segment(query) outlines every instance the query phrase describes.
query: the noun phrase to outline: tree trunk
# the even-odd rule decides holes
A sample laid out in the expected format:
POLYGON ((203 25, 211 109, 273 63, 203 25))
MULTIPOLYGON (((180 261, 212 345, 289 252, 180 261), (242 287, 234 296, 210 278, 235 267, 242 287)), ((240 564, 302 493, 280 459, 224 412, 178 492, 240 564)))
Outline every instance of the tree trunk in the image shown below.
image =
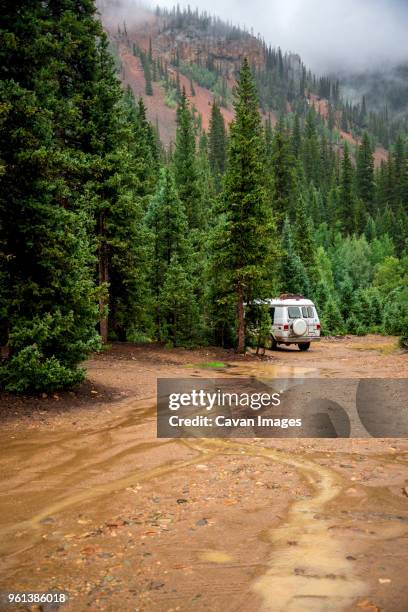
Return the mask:
MULTIPOLYGON (((99 286, 108 283, 109 279, 108 266, 107 248, 105 236, 105 225, 103 213, 100 214, 99 221, 99 236, 100 240, 98 262, 98 274, 99 286)), ((100 320, 99 325, 101 338, 103 343, 106 344, 108 340, 108 316, 106 313, 100 320)), ((102 296, 99 301, 100 312, 103 313, 106 309, 107 304, 108 306, 108 301, 105 296, 102 296)))
POLYGON ((245 353, 245 328, 244 305, 244 294, 242 285, 240 284, 238 287, 237 296, 238 294, 237 309, 238 334, 237 353, 245 353))

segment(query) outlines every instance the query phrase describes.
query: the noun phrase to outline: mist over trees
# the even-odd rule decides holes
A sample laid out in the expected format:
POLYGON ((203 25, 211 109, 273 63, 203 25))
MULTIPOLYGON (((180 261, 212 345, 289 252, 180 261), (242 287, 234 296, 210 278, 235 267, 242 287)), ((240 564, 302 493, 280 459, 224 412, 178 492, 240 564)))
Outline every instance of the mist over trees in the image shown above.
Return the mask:
MULTIPOLYGON (((374 169, 372 124, 363 105, 351 108, 339 101, 335 82, 314 83, 328 94, 338 115, 331 124, 317 113, 304 94, 314 79, 301 69, 296 90, 290 77, 291 59, 265 46, 265 57, 270 69, 258 70, 245 60, 238 75, 234 100, 235 120, 227 130, 220 109, 220 98, 213 103, 209 133, 202 131, 184 90, 177 91, 177 134, 173 151, 165 152, 146 116, 145 105, 119 84, 106 38, 91 1, 36 2, 20 7, 9 4, 3 13, 4 43, 0 50, 1 81, 0 150, 0 342, 3 358, 0 364, 0 388, 20 392, 72 388, 84 379, 80 363, 105 341, 164 342, 172 346, 193 346, 212 343, 244 350, 246 342, 243 302, 290 291, 303 293, 315 301, 325 334, 380 332, 401 336, 401 345, 408 346, 408 153, 405 135, 393 132, 388 159, 374 169), (335 139, 338 121, 358 123, 361 137, 357 146, 340 145, 335 139), (273 126, 268 111, 281 110, 279 121, 273 126), (291 112, 285 112, 288 95, 292 102, 291 112)), ((151 81, 166 68, 149 50, 143 59, 147 95, 151 96, 151 81)), ((175 11, 168 19, 194 19, 194 15, 175 11)), ((225 35, 240 37, 248 34, 230 28, 225 35)), ((220 23, 209 24, 218 31, 220 23)))

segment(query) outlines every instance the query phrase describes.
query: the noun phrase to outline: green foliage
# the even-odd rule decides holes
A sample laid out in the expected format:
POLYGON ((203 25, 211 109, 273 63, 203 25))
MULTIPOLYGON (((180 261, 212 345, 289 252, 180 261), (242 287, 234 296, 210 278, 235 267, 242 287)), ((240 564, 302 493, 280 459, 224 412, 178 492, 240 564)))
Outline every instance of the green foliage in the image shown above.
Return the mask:
POLYGON ((146 217, 146 223, 152 235, 153 263, 151 283, 153 294, 157 297, 164 282, 168 266, 173 256, 177 254, 178 262, 186 261, 190 252, 190 246, 188 240, 188 223, 184 209, 177 192, 173 176, 169 168, 162 168, 160 175, 157 190, 149 205, 146 217))
POLYGON ((262 347, 266 347, 270 340, 271 336, 272 322, 268 307, 264 305, 261 307, 260 311, 259 326, 257 336, 257 350, 262 347))
POLYGON ((288 136, 282 125, 277 127, 272 143, 272 152, 270 160, 272 179, 272 203, 280 228, 285 220, 285 215, 292 214, 296 197, 296 177, 293 157, 288 136))
POLYGON ((311 291, 310 282, 306 269, 295 249, 289 220, 287 217, 283 228, 282 241, 282 245, 283 255, 281 259, 280 274, 281 288, 284 293, 295 293, 302 294, 306 296, 310 295, 311 291))
MULTIPOLYGON (((53 14, 40 3, 22 6, 9 4, 2 15, 6 43, 0 50, 0 64, 7 67, 7 77, 1 81, 2 117, 0 125, 0 158, 5 166, 0 181, 0 251, 5 254, 0 258, 2 342, 8 346, 9 357, 0 365, 0 386, 20 392, 44 389, 69 388, 81 381, 84 375, 77 367, 100 343, 95 327, 98 317, 98 293, 93 283, 94 250, 89 231, 92 226, 92 212, 86 201, 87 190, 84 186, 94 169, 94 161, 90 153, 92 125, 98 111, 92 101, 99 91, 99 69, 103 64, 107 44, 100 25, 94 18, 93 3, 84 3, 83 10, 77 14, 65 9, 53 14), (74 30, 81 45, 67 44, 74 30)), ((108 87, 103 100, 109 102, 111 92, 108 87)))
POLYGON ((265 161, 264 138, 258 107, 257 94, 249 66, 248 61, 244 59, 236 91, 235 105, 235 119, 230 128, 228 165, 224 181, 224 187, 220 199, 219 211, 220 215, 218 239, 218 243, 213 245, 213 265, 214 277, 227 292, 234 294, 237 311, 238 349, 244 351, 245 332, 243 317, 243 304, 247 299, 262 296, 271 280, 273 265, 272 259, 274 250, 273 237, 274 226, 270 209, 267 204, 267 194, 265 186, 265 161))
POLYGON ((198 174, 196 156, 196 145, 192 117, 186 96, 183 90, 180 103, 177 110, 177 122, 176 145, 174 156, 174 174, 180 199, 184 206, 190 228, 199 227, 201 219, 201 212, 198 205, 200 195, 198 188, 198 174))
POLYGON ((356 181, 356 196, 361 199, 366 209, 369 213, 373 212, 375 192, 374 179, 374 163, 370 140, 367 132, 364 132, 363 138, 357 154, 356 181))
POLYGON ((304 199, 301 194, 297 201, 295 217, 294 247, 296 252, 301 258, 302 263, 304 267, 311 285, 314 286, 318 279, 318 272, 316 262, 316 244, 314 238, 314 229, 312 221, 307 213, 304 199))
POLYGON ((345 142, 344 147, 339 195, 338 207, 339 207, 338 213, 341 226, 344 232, 350 234, 357 230, 358 219, 356 217, 357 213, 356 204, 356 198, 354 192, 354 172, 350 156, 347 142, 345 142))
POLYGON ((158 304, 159 304, 161 320, 160 332, 160 336, 163 341, 169 342, 174 346, 193 346, 199 343, 202 338, 201 322, 193 285, 184 267, 179 263, 177 255, 174 254, 167 269, 163 285, 160 291, 158 304))
POLYGON ((316 127, 316 120, 314 108, 313 106, 309 111, 306 117, 305 130, 302 148, 302 156, 306 179, 307 181, 317 185, 319 184, 320 171, 321 171, 320 165, 319 144, 316 127))
POLYGON ((330 297, 327 302, 323 310, 320 315, 321 325, 323 335, 343 335, 345 331, 344 322, 337 301, 332 297, 330 297))
POLYGON ((199 65, 195 63, 186 63, 182 62, 180 65, 180 70, 184 75, 193 80, 203 87, 208 89, 212 89, 215 85, 217 81, 218 77, 216 73, 208 69, 204 66, 199 65))
POLYGON ((11 352, 11 356, 6 365, 0 368, 0 385, 8 391, 22 392, 31 391, 52 391, 63 388, 71 389, 84 380, 84 371, 75 367, 77 363, 85 359, 89 352, 100 347, 96 337, 83 338, 83 330, 72 329, 75 322, 73 313, 63 313, 59 310, 55 310, 42 317, 36 316, 30 320, 19 319, 13 327, 9 337, 9 345, 11 352))
POLYGON ((396 289, 400 289, 408 284, 408 260, 407 256, 402 262, 395 257, 389 256, 377 265, 374 278, 374 284, 385 298, 396 289))
POLYGON ((214 100, 212 107, 209 134, 209 152, 208 154, 210 166, 218 191, 220 190, 221 184, 221 179, 226 167, 226 134, 224 120, 219 107, 214 100))
POLYGON ((406 341, 408 321, 408 291, 406 287, 401 290, 396 290, 389 295, 385 305, 383 319, 384 330, 386 334, 401 336, 401 342, 403 346, 406 341))
POLYGON ((161 172, 157 191, 149 206, 146 218, 146 222, 152 235, 153 261, 151 272, 151 285, 156 316, 157 337, 178 346, 196 343, 202 335, 202 326, 193 279, 194 259, 188 229, 188 222, 184 211, 184 207, 178 196, 174 180, 169 168, 164 168, 161 172))

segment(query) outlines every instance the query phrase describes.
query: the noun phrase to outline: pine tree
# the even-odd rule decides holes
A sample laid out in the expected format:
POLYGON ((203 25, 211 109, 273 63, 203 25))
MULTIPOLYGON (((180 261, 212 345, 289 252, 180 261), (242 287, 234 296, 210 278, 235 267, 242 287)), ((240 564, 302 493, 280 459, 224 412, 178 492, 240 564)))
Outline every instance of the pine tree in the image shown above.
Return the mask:
POLYGON ((344 322, 340 312, 339 306, 336 300, 331 296, 328 301, 325 308, 320 316, 321 320, 321 327, 323 335, 340 335, 344 334, 344 322))
POLYGON ((105 184, 104 196, 108 195, 105 189, 109 189, 109 200, 111 205, 104 210, 104 233, 103 237, 106 255, 109 283, 109 329, 119 341, 152 334, 151 304, 149 283, 151 254, 149 233, 143 222, 147 204, 153 190, 156 173, 151 127, 146 121, 143 102, 139 101, 138 108, 131 101, 125 104, 123 122, 118 137, 119 145, 108 159, 111 172, 105 184))
POLYGON ((150 36, 149 38, 149 42, 148 57, 148 61, 151 63, 153 60, 152 44, 152 40, 150 36))
POLYGON ((293 209, 296 196, 296 177, 294 165, 294 159, 292 155, 289 139, 281 123, 276 126, 272 147, 272 154, 271 163, 273 183, 273 191, 272 199, 274 208, 279 226, 282 226, 286 214, 290 214, 293 209))
POLYGON ((366 126, 367 109, 366 106, 366 98, 363 94, 362 99, 360 114, 359 120, 361 128, 366 126))
POLYGON ((320 170, 319 141, 318 140, 316 126, 316 115, 313 106, 309 111, 306 117, 302 150, 303 166, 307 182, 313 182, 316 186, 319 184, 320 170))
POLYGON ((300 157, 302 147, 302 138, 300 125, 300 121, 298 113, 296 113, 294 119, 293 127, 292 131, 291 142, 292 154, 297 161, 300 157))
POLYGON ((314 238, 314 228, 311 220, 307 213, 305 201, 303 195, 300 195, 297 201, 295 222, 294 243, 295 252, 299 255, 307 273, 309 280, 312 285, 316 285, 318 278, 318 272, 316 266, 316 244, 314 238))
POLYGON ((212 106, 209 133, 209 159, 210 165, 216 184, 218 191, 220 188, 221 182, 221 178, 224 173, 226 164, 226 136, 224 120, 219 107, 215 100, 212 106))
POLYGON ((99 46, 98 60, 94 71, 95 85, 95 97, 89 124, 90 135, 89 148, 93 152, 95 166, 88 180, 87 187, 95 221, 96 237, 98 248, 98 285, 109 288, 99 306, 106 316, 101 319, 100 328, 103 341, 107 340, 109 333, 121 339, 126 338, 129 330, 145 326, 149 317, 143 317, 145 297, 148 292, 146 285, 147 272, 145 268, 149 255, 145 252, 146 242, 141 224, 147 196, 152 187, 145 182, 148 151, 147 146, 137 133, 143 129, 135 123, 129 110, 129 97, 124 103, 122 91, 115 75, 112 57, 108 51, 106 40, 102 40, 99 46))
POLYGON ((174 173, 179 196, 184 206, 190 228, 199 227, 202 213, 199 207, 200 196, 198 188, 198 176, 196 158, 196 148, 192 117, 184 89, 177 111, 177 121, 176 144, 174 155, 174 173))
POLYGON ((344 145, 339 196, 339 215, 343 231, 347 233, 352 233, 355 229, 355 204, 353 184, 354 178, 354 172, 350 156, 347 141, 344 145))
POLYGON ((151 66, 149 58, 144 54, 143 53, 142 63, 144 72, 145 82, 145 92, 147 96, 153 96, 154 92, 153 91, 152 81, 151 66))
POLYGON ((81 12, 66 18, 67 3, 62 3, 61 10, 54 13, 39 2, 24 6, 8 4, 2 15, 2 26, 6 34, 0 54, 0 65, 7 68, 7 77, 0 84, 4 113, 1 125, 0 156, 4 167, 0 180, 0 260, 2 335, 1 343, 7 346, 8 357, 0 365, 0 387, 15 391, 48 390, 74 386, 82 380, 84 375, 77 365, 100 343, 94 326, 98 318, 97 294, 92 277, 93 254, 88 232, 90 221, 89 211, 84 207, 83 172, 90 168, 90 160, 78 147, 79 136, 88 132, 82 109, 87 103, 87 93, 92 82, 86 82, 85 74, 75 70, 77 56, 87 51, 92 65, 97 52, 96 36, 103 37, 99 24, 95 21, 93 3, 81 2, 81 12), (77 33, 81 44, 74 48, 66 47, 66 39, 70 39, 73 30, 77 33))
POLYGON ((286 216, 282 234, 282 247, 283 255, 281 259, 280 274, 281 288, 284 293, 290 293, 301 294, 306 296, 310 295, 310 282, 305 268, 299 256, 296 252, 289 220, 286 216))
POLYGON ((164 282, 159 295, 159 306, 161 314, 161 326, 160 335, 162 340, 169 342, 174 346, 190 346, 200 341, 201 326, 200 317, 193 285, 185 268, 179 263, 177 254, 173 254, 165 275, 164 282))
POLYGON ((400 134, 396 141, 392 157, 393 163, 393 174, 392 197, 393 202, 392 205, 395 211, 398 211, 401 206, 405 206, 405 209, 408 210, 408 206, 406 198, 407 194, 408 175, 408 162, 405 150, 404 142, 400 134))
POLYGON ((162 337, 163 330, 167 325, 168 321, 161 311, 161 292, 164 285, 172 257, 176 257, 177 265, 183 266, 186 270, 191 262, 191 250, 188 237, 188 223, 183 204, 179 198, 173 177, 169 168, 165 168, 161 170, 157 190, 149 205, 146 217, 146 223, 152 234, 153 259, 151 275, 151 287, 155 303, 156 321, 159 337, 162 337))
POLYGON ((373 214, 375 192, 374 179, 374 163, 370 141, 369 137, 367 132, 364 132, 361 144, 358 149, 357 155, 356 176, 356 194, 362 201, 368 213, 373 214))
POLYGON ((267 119, 265 122, 265 149, 267 160, 271 159, 272 153, 273 131, 271 119, 271 115, 269 114, 267 119))
POLYGON ((258 97, 248 61, 245 59, 242 65, 234 99, 235 118, 230 129, 228 163, 220 207, 221 216, 220 223, 219 244, 214 244, 214 266, 223 277, 223 281, 234 296, 236 308, 237 350, 242 353, 245 349, 245 334, 244 301, 262 295, 262 284, 270 280, 272 264, 271 260, 273 245, 273 225, 265 187, 265 163, 264 136, 258 108, 258 97))

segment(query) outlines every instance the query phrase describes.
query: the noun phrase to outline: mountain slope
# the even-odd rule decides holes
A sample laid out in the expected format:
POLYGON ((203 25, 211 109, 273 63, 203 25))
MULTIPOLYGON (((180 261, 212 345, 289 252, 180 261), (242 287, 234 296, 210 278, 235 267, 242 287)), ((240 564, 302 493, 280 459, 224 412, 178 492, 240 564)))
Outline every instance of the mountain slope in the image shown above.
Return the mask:
POLYGON ((120 12, 121 0, 105 0, 99 3, 105 29, 108 33, 120 67, 120 76, 124 84, 130 86, 136 96, 144 99, 150 121, 156 125, 163 143, 168 146, 175 139, 175 104, 183 86, 192 106, 197 112, 197 122, 206 130, 209 124, 212 102, 216 99, 220 102, 224 118, 227 124, 233 119, 232 91, 239 68, 244 57, 248 58, 257 81, 261 108, 265 121, 269 116, 273 125, 279 115, 294 112, 305 117, 311 106, 315 109, 323 125, 330 129, 333 146, 341 150, 344 139, 354 145, 359 143, 364 129, 368 129, 376 146, 375 159, 377 166, 388 157, 384 145, 389 146, 391 130, 385 120, 361 109, 359 104, 350 104, 343 101, 336 78, 318 78, 306 69, 298 55, 282 53, 280 49, 273 49, 262 40, 241 29, 190 9, 182 12, 177 8, 170 11, 157 9, 155 13, 136 5, 132 12, 120 12), (151 91, 147 92, 147 80, 151 81, 151 91))

